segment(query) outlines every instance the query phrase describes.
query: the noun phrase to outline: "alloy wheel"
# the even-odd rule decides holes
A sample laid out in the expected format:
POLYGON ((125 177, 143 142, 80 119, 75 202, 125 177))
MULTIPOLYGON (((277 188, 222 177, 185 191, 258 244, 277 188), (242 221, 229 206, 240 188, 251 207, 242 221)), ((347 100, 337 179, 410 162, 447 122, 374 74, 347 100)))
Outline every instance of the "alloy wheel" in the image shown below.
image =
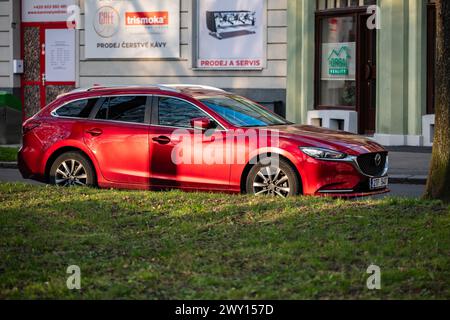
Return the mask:
POLYGON ((56 171, 55 177, 55 181, 56 185, 61 186, 87 186, 88 176, 86 170, 82 164, 78 161, 73 159, 69 159, 62 162, 58 167, 56 171))
POLYGON ((256 175, 253 182, 253 190, 255 195, 262 195, 277 196, 285 198, 289 195, 290 191, 289 177, 287 175, 283 170, 278 167, 271 166, 267 166, 261 168, 256 175))

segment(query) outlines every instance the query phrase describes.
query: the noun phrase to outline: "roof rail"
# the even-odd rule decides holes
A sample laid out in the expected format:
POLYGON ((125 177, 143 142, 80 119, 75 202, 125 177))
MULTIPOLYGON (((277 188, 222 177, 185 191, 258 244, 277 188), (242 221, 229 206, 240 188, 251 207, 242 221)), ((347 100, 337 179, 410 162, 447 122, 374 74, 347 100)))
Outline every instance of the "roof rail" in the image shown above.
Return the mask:
POLYGON ((190 84, 165 84, 160 86, 174 88, 181 88, 179 89, 188 88, 197 88, 201 89, 210 90, 216 91, 225 92, 224 90, 216 87, 204 85, 190 84))
POLYGON ((170 91, 180 93, 180 89, 187 88, 194 88, 224 92, 226 92, 222 89, 210 86, 193 84, 165 84, 143 85, 135 84, 133 85, 95 85, 88 87, 77 88, 69 92, 58 95, 57 99, 58 98, 62 97, 68 94, 87 92, 95 90, 99 90, 113 88, 146 88, 157 89, 166 91, 170 91))
POLYGON ((61 94, 60 96, 62 96, 71 93, 87 92, 95 90, 99 90, 113 88, 147 88, 164 90, 169 91, 174 91, 179 92, 179 90, 175 90, 177 89, 171 87, 167 87, 163 85, 140 85, 137 84, 133 85, 95 85, 88 87, 83 87, 77 88, 66 93, 61 94))
POLYGON ((154 85, 144 85, 134 84, 132 85, 108 85, 102 86, 104 85, 93 86, 87 89, 87 91, 92 91, 97 89, 99 90, 103 89, 116 88, 142 88, 157 89, 162 90, 180 92, 174 88, 164 87, 166 86, 156 84, 154 85))
POLYGON ((85 87, 83 88, 77 88, 67 92, 59 94, 60 95, 57 95, 56 99, 58 99, 69 94, 77 93, 82 92, 86 92, 90 90, 90 88, 89 87, 85 87))

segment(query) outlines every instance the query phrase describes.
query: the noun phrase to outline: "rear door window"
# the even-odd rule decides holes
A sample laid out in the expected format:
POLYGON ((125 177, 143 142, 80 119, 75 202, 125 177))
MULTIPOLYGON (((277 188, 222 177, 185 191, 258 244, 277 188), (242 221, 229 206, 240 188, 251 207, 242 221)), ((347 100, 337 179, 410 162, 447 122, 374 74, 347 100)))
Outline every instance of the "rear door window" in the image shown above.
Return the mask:
POLYGON ((86 99, 74 101, 67 104, 57 109, 54 113, 58 116, 62 117, 77 118, 88 118, 90 114, 97 102, 99 98, 94 98, 92 99, 86 99))
POLYGON ((106 120, 135 123, 145 123, 145 119, 147 100, 147 96, 121 96, 117 97, 112 97, 106 98, 100 107, 95 118, 97 119, 106 120))

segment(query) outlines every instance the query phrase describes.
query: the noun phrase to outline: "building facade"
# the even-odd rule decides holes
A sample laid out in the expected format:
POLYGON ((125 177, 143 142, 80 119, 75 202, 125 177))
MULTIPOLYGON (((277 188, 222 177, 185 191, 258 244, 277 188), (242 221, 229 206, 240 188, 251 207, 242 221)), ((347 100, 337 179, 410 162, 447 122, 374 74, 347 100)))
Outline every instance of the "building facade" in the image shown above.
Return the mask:
POLYGON ((429 0, 232 0, 169 0, 165 2, 132 0, 136 7, 122 9, 113 6, 122 0, 108 1, 112 4, 105 7, 105 1, 69 0, 0 0, 0 90, 11 92, 23 100, 23 119, 29 117, 61 93, 75 88, 97 85, 113 85, 186 83, 216 86, 244 95, 257 101, 294 122, 317 125, 368 135, 385 145, 429 146, 432 142, 434 117, 435 5, 429 0), (79 11, 73 9, 73 5, 79 6, 79 11), (170 8, 163 5, 170 2, 170 8))
POLYGON ((308 122, 334 128, 344 128, 362 134, 373 135, 375 140, 384 145, 430 146, 432 142, 434 123, 434 79, 436 20, 436 13, 433 1, 414 0, 340 1, 288 1, 288 39, 296 39, 288 42, 288 63, 289 67, 287 81, 287 117, 297 122, 308 122), (330 64, 330 45, 334 51, 351 46, 350 55, 357 56, 351 63, 355 71, 337 77, 329 73, 334 70, 330 64), (375 29, 369 29, 366 24, 373 14, 370 5, 378 5, 378 24, 375 29))

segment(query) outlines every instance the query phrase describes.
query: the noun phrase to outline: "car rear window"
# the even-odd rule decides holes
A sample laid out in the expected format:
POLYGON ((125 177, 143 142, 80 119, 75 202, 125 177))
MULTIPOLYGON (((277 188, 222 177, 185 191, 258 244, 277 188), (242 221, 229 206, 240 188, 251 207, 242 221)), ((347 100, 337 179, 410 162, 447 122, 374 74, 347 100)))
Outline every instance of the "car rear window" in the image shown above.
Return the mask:
POLYGON ((74 101, 67 104, 59 108, 55 111, 56 115, 63 117, 76 118, 88 118, 90 114, 98 100, 98 98, 94 98, 92 99, 86 99, 74 101))

